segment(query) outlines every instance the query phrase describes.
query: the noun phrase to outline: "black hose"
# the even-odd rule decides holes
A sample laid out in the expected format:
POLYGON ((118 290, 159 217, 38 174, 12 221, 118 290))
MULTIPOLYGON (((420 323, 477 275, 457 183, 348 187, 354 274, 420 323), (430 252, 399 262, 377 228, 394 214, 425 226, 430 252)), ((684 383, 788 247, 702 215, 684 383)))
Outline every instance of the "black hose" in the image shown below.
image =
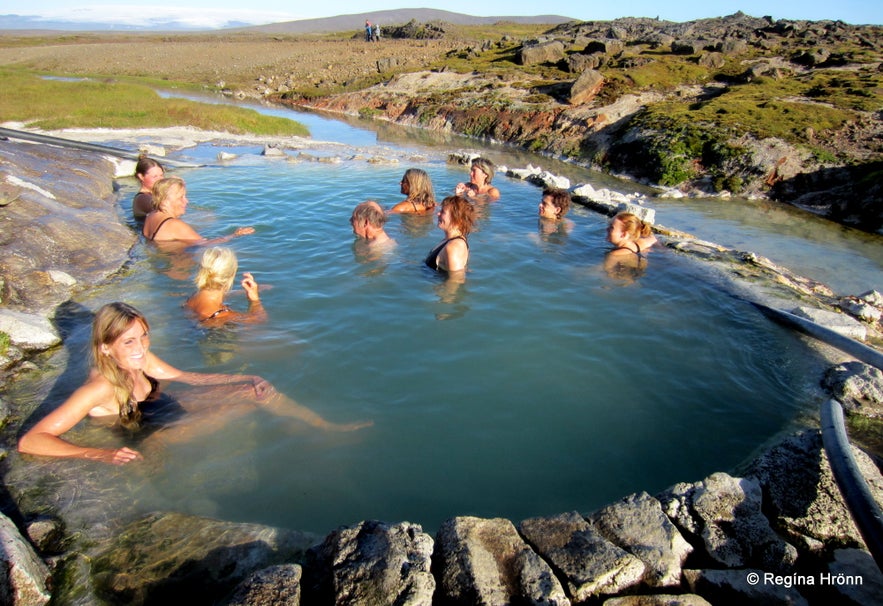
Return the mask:
POLYGON ((821 432, 825 451, 839 489, 861 534, 879 569, 883 572, 883 512, 873 496, 852 455, 851 448, 845 428, 842 406, 837 400, 831 399, 821 405, 821 432))
MULTIPOLYGON (((139 160, 140 154, 130 151, 107 146, 71 140, 52 136, 0 127, 0 136, 33 142, 107 154, 126 159, 139 160)), ((194 168, 199 165, 171 160, 163 158, 161 164, 169 166, 184 168, 194 168)))

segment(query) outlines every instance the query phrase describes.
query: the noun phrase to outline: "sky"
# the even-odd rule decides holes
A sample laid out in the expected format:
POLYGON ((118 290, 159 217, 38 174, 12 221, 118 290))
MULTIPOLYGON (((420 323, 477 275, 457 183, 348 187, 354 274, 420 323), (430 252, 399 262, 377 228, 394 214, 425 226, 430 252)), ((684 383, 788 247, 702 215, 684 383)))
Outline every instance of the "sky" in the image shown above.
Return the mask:
POLYGON ((620 5, 617 1, 593 2, 589 0, 485 0, 479 3, 472 0, 419 0, 415 3, 392 4, 387 0, 337 0, 328 4, 301 2, 290 0, 260 0, 246 4, 238 0, 191 0, 177 4, 163 0, 138 4, 128 0, 90 4, 86 1, 72 2, 68 0, 1 0, 0 15, 9 14, 85 22, 108 22, 132 26, 148 26, 152 21, 174 19, 196 28, 220 27, 231 21, 260 24, 345 15, 398 8, 433 8, 477 16, 525 16, 541 14, 554 14, 582 20, 610 20, 622 17, 658 17, 664 20, 680 22, 704 18, 725 16, 740 11, 755 17, 770 15, 775 19, 838 20, 853 24, 883 24, 883 2, 876 0, 783 0, 776 2, 765 0, 685 0, 670 2, 655 0, 631 0, 620 5))

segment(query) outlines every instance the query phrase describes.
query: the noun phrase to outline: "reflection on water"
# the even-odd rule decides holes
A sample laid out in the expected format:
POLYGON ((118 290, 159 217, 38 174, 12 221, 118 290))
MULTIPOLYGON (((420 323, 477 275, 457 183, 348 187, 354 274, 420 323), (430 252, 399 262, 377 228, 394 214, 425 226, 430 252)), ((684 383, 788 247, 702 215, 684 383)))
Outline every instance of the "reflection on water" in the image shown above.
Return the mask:
MULTIPOLYGON (((281 393, 336 423, 370 419, 375 425, 352 432, 329 432, 259 411, 229 420, 191 439, 164 444, 125 476, 114 472, 89 479, 88 494, 107 492, 106 501, 122 508, 160 508, 320 532, 368 518, 422 522, 430 532, 452 515, 506 516, 514 520, 575 509, 585 512, 637 490, 653 491, 737 465, 766 440, 789 427, 800 412, 813 407, 813 361, 799 339, 725 292, 688 259, 663 248, 649 252, 647 269, 626 288, 604 270, 606 218, 576 207, 566 233, 545 233, 537 224, 538 187, 500 178, 501 201, 482 207, 477 231, 470 235, 470 264, 463 282, 453 283, 425 267, 422 259, 443 235, 431 217, 391 216, 385 228, 398 245, 374 258, 354 242, 349 220, 354 204, 371 197, 387 208, 399 200, 400 166, 379 166, 356 160, 334 165, 245 158, 228 166, 185 171, 190 200, 187 220, 209 236, 247 221, 257 233, 231 242, 241 264, 270 288, 261 294, 270 319, 264 324, 210 332, 195 325, 180 308, 193 289, 181 276, 198 251, 184 251, 174 261, 144 242, 134 249, 131 272, 83 303, 92 310, 109 300, 123 299, 144 311, 151 322, 152 349, 170 363, 182 369, 257 374, 269 379, 281 393)), ((83 367, 64 374, 50 396, 24 387, 16 397, 46 398, 46 406, 55 405, 83 380, 83 367)), ((463 179, 462 168, 431 160, 424 165, 440 193, 463 179)), ((89 466, 64 460, 49 465, 76 475, 89 466)), ((135 183, 121 191, 121 213, 127 213, 135 183)), ((176 385, 171 392, 183 402, 194 395, 176 385)), ((78 440, 100 439, 91 433, 75 435, 78 440)))

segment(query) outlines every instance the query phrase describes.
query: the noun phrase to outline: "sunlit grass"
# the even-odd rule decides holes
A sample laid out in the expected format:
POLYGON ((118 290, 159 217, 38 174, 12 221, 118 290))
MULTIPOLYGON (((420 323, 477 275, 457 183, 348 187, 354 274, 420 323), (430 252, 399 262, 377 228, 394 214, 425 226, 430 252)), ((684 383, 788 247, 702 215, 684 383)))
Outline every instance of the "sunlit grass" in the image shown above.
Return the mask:
POLYGON ((29 127, 50 130, 65 128, 129 128, 190 126, 204 130, 273 136, 305 136, 310 133, 302 124, 285 118, 262 115, 254 110, 232 106, 208 104, 182 99, 164 99, 148 85, 111 79, 61 80, 48 79, 38 74, 0 68, 0 115, 4 121, 22 122, 29 127))

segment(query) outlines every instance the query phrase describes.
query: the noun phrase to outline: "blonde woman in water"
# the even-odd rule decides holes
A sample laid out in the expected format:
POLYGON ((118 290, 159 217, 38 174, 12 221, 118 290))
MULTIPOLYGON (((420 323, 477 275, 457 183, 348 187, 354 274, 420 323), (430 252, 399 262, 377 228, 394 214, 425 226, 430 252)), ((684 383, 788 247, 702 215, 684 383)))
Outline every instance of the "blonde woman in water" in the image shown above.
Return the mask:
POLYGON ((223 247, 214 247, 205 250, 202 255, 199 269, 194 281, 198 291, 186 301, 185 306, 192 311, 200 322, 207 326, 221 325, 230 322, 258 323, 266 321, 267 315, 260 298, 258 285, 251 273, 245 272, 240 283, 248 300, 248 311, 239 313, 227 306, 224 299, 233 286, 238 267, 238 260, 233 250, 223 247))
POLYGON ((430 177, 423 169, 411 168, 404 173, 400 183, 400 192, 405 195, 406 199, 393 206, 389 212, 407 214, 429 214, 436 208, 436 201, 434 191, 430 177))
MULTIPOLYGON (((217 427, 220 421, 226 422, 249 411, 261 409, 282 417, 290 417, 322 429, 347 431, 369 426, 370 422, 339 425, 329 422, 311 410, 278 393, 269 382, 256 375, 187 372, 171 366, 150 351, 149 327, 146 319, 135 307, 116 301, 100 308, 93 319, 91 350, 94 365, 85 384, 78 388, 59 406, 26 432, 18 441, 18 450, 24 454, 88 459, 119 465, 142 459, 142 453, 130 447, 106 448, 80 446, 65 440, 61 437, 86 417, 104 421, 134 433, 154 422, 175 423, 173 430, 185 427, 184 422, 205 424, 183 434, 188 435, 217 427), (217 391, 197 406, 162 398, 161 383, 173 381, 196 386, 210 386, 217 391), (208 416, 209 409, 215 415, 225 411, 225 416, 208 416)), ((163 436, 165 427, 160 427, 156 434, 163 436)))

